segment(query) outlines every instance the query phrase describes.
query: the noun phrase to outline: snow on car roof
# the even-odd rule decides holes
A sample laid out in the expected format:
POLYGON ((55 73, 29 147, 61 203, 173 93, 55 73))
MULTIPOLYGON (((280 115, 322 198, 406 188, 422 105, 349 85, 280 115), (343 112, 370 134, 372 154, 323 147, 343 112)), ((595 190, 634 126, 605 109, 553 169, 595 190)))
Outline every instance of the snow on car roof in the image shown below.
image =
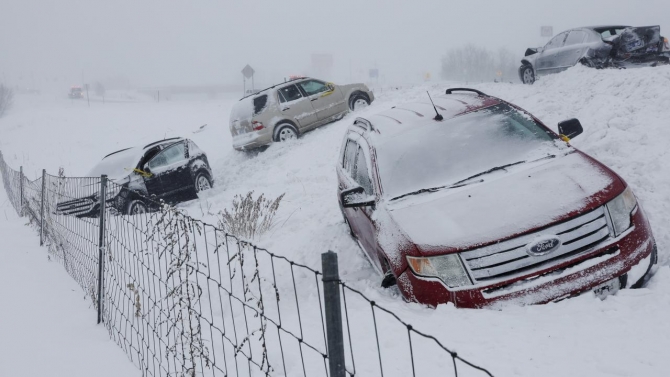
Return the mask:
MULTIPOLYGON (((427 97, 425 102, 416 102, 400 104, 388 110, 372 115, 366 119, 372 124, 375 131, 375 138, 383 138, 392 137, 402 133, 427 124, 433 124, 438 121, 433 119, 436 115, 433 106, 427 97)), ((495 97, 483 96, 472 94, 449 94, 433 98, 434 104, 438 111, 446 120, 471 111, 495 105, 502 102, 495 97)))

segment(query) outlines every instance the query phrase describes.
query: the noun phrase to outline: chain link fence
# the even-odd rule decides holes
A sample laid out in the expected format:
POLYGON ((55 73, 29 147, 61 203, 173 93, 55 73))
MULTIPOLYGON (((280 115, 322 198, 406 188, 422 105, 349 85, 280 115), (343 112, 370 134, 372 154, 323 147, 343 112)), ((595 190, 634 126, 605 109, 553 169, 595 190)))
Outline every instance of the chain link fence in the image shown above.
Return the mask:
POLYGON ((49 258, 58 261, 81 287, 98 312, 98 322, 106 327, 111 337, 141 370, 144 376, 330 376, 493 376, 490 372, 462 358, 433 337, 414 328, 393 312, 382 307, 338 278, 336 253, 323 253, 323 272, 271 252, 186 215, 173 207, 142 197, 149 211, 126 211, 132 198, 137 198, 137 193, 104 177, 68 177, 46 174, 33 181, 8 166, 0 152, 0 170, 9 201, 18 213, 27 217, 40 233, 40 242, 48 248, 49 258))

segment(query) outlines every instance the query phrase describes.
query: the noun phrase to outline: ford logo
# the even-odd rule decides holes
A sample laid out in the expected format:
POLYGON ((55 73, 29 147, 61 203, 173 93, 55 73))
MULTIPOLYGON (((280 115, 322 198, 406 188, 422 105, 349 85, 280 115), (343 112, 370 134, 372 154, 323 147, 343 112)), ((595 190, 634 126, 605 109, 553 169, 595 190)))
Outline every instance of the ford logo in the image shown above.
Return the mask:
POLYGON ((540 256, 548 254, 559 248, 561 245, 561 240, 556 236, 543 236, 535 240, 527 245, 526 248, 527 253, 532 256, 540 256))

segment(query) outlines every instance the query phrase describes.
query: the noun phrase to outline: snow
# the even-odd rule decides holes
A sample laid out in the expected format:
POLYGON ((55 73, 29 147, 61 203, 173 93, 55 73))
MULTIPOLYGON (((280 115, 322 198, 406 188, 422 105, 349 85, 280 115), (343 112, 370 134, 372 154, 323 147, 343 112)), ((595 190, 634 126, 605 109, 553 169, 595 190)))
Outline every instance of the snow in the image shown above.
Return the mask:
POLYGON ((141 372, 130 362, 124 352, 110 338, 104 326, 96 324, 96 312, 77 284, 57 262, 49 261, 46 249, 38 247, 39 241, 35 232, 17 216, 7 198, 4 189, 0 189, 0 251, 3 257, 0 266, 0 295, 2 299, 0 329, 0 375, 7 376, 99 377, 140 376, 141 372))
MULTIPOLYGON (((670 323, 666 318, 670 310, 670 234, 664 226, 670 222, 670 157, 668 151, 670 108, 670 67, 646 68, 632 70, 594 70, 576 67, 558 75, 543 77, 531 86, 489 83, 473 85, 477 89, 523 107, 556 131, 557 122, 574 117, 579 118, 586 131, 570 143, 613 169, 629 184, 649 219, 658 245, 660 266, 645 289, 623 290, 603 301, 590 294, 552 304, 522 307, 512 305, 496 310, 462 310, 446 304, 434 309, 403 302, 396 290, 379 288, 380 279, 348 233, 337 203, 336 163, 345 131, 357 115, 369 116, 402 103, 424 101, 428 89, 435 99, 449 86, 467 86, 462 83, 427 84, 413 88, 375 93, 376 101, 364 110, 284 144, 271 145, 264 153, 251 154, 232 151, 228 123, 230 110, 240 96, 207 100, 144 102, 85 103, 47 95, 31 96, 18 95, 15 108, 0 120, 0 149, 14 168, 22 164, 30 179, 38 176, 43 168, 54 174, 62 165, 67 175, 83 175, 105 155, 126 146, 141 145, 169 136, 189 136, 207 153, 217 181, 215 188, 202 194, 201 199, 180 206, 191 215, 215 224, 218 211, 230 206, 234 196, 252 191, 273 198, 286 193, 278 212, 277 225, 258 242, 273 252, 320 270, 320 254, 330 249, 339 253, 341 278, 419 329, 433 335, 462 356, 491 370, 497 376, 666 376, 670 366, 666 353, 670 346, 670 323), (203 124, 210 125, 200 133, 192 134, 203 124)), ((353 329, 358 375, 378 375, 375 345, 370 341, 369 304, 352 300, 349 304, 350 314, 360 319, 353 329)), ((381 317, 383 357, 401 374, 407 369, 406 330, 381 317)), ((435 355, 419 367, 437 374, 450 360, 435 355)), ((56 283, 58 276, 40 275, 40 283, 64 294, 56 283)), ((12 227, 16 218, 0 228, 4 234, 22 234, 12 227)), ((64 280, 70 279, 60 267, 53 265, 54 273, 64 280)), ((122 353, 110 344, 110 350, 104 352, 106 359, 122 353)), ((83 307, 78 315, 94 317, 94 310, 83 307)), ((95 336, 95 329, 76 332, 82 336, 95 336)), ((25 306, 32 305, 24 296, 15 300, 25 306)), ((27 332, 12 336, 16 343, 27 332)), ((308 284, 307 278, 295 277, 303 284, 308 284)), ((298 294, 313 300, 313 293, 298 294)), ((420 350, 431 356, 428 345, 420 350)), ((36 240, 33 232, 24 238, 36 240)), ((106 334, 100 333, 100 341, 106 341, 106 334)))

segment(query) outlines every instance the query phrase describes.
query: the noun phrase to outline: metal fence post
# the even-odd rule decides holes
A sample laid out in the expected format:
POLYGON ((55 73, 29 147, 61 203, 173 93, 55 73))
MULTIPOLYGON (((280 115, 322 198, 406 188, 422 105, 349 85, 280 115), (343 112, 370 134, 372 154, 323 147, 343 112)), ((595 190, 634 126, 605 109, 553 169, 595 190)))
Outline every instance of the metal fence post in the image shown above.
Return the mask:
POLYGON ((331 251, 322 254, 323 283, 327 337, 328 354, 329 362, 330 377, 345 377, 346 370, 345 365, 344 342, 343 337, 342 318, 340 296, 340 283, 337 254, 331 251))
POLYGON ((46 185, 46 171, 47 170, 43 169, 42 176, 41 200, 40 219, 40 246, 44 246, 44 221, 45 207, 46 185))
POLYGON ((24 180, 23 168, 21 165, 20 167, 20 207, 19 216, 23 218, 24 208, 24 180))
POLYGON ((100 200, 99 215, 99 246, 98 269, 98 310, 97 323, 100 324, 103 320, 102 316, 103 306, 103 299, 102 299, 104 284, 104 278, 103 274, 104 268, 105 235, 105 211, 106 199, 107 177, 106 175, 101 175, 101 181, 99 199, 100 200))

